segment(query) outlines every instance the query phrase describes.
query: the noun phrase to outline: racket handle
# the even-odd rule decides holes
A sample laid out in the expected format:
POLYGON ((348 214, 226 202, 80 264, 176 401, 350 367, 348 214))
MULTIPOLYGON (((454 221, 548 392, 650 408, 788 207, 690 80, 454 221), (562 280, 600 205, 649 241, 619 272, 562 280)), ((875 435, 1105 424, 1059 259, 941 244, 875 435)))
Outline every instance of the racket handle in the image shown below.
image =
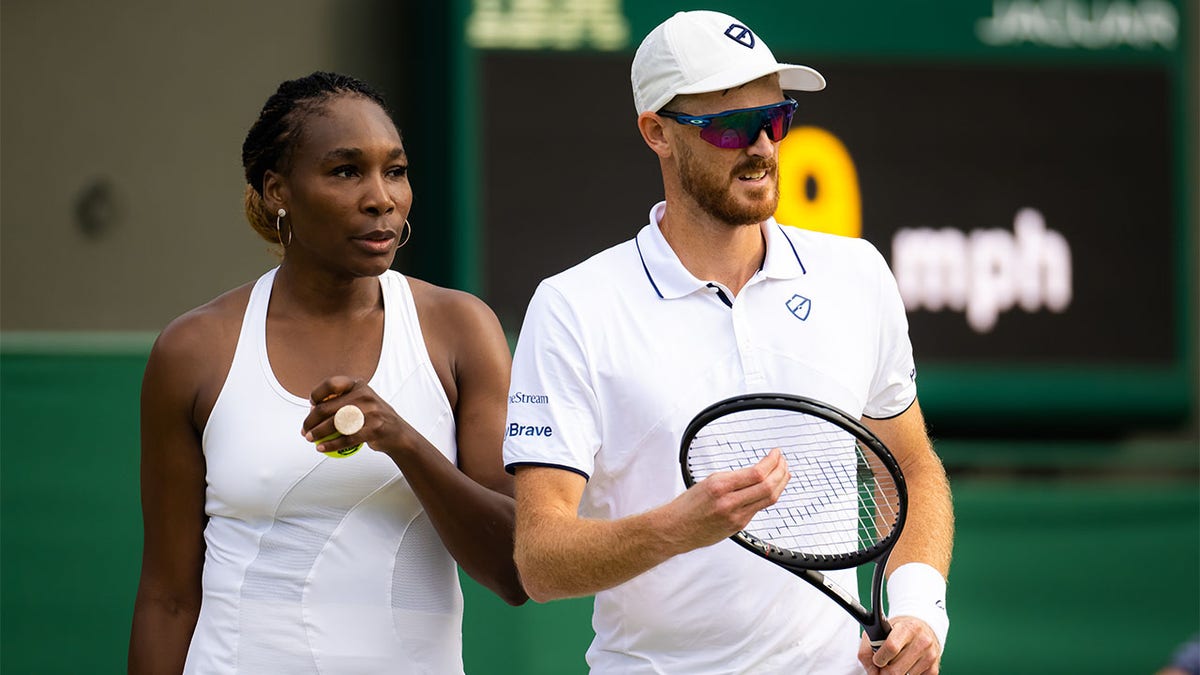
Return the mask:
POLYGON ((877 651, 886 640, 891 631, 891 625, 885 617, 880 617, 878 625, 866 626, 865 631, 867 634, 872 651, 877 651))

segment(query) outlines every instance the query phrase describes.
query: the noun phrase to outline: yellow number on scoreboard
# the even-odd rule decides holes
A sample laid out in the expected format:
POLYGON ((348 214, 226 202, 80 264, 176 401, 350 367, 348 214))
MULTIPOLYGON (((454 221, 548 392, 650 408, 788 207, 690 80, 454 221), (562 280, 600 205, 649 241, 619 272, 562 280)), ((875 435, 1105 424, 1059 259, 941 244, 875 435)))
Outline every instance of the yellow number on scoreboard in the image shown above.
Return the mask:
POLYGON ((803 126, 792 129, 780 145, 780 202, 775 216, 778 222, 807 229, 853 237, 861 236, 861 200, 855 165, 845 145, 833 134, 819 127, 803 126))

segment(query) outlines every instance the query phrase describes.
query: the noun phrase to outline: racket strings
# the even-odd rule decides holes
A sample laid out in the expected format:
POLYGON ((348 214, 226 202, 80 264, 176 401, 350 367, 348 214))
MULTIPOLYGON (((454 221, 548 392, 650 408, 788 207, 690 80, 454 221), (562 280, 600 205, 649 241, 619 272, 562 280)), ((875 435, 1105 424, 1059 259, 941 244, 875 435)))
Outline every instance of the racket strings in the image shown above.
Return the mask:
POLYGON ((803 554, 830 555, 852 554, 868 549, 888 537, 898 520, 899 491, 892 475, 872 451, 864 451, 853 434, 830 422, 795 410, 756 409, 730 414, 708 423, 694 438, 688 451, 688 467, 697 482, 718 471, 736 470, 754 465, 773 448, 781 449, 792 477, 777 503, 758 512, 744 532, 774 546, 803 554))

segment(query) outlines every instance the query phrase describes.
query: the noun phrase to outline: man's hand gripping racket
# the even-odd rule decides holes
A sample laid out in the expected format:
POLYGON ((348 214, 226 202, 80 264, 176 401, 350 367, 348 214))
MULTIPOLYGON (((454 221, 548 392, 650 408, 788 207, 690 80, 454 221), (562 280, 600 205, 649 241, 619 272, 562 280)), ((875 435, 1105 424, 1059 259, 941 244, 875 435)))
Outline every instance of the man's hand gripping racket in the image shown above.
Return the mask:
POLYGON ((757 463, 776 447, 782 452, 792 477, 778 500, 755 515, 747 526, 730 538, 736 543, 806 580, 850 613, 863 627, 874 649, 880 647, 891 629, 882 612, 882 589, 886 559, 904 527, 907 497, 903 476, 889 449, 863 425, 840 410, 814 400, 783 394, 757 394, 734 397, 714 404, 700 412, 686 428, 682 439, 680 459, 684 483, 688 488, 717 472, 734 471, 757 463), (821 571, 855 568, 874 562, 869 610, 856 599, 856 594, 841 587, 821 571))

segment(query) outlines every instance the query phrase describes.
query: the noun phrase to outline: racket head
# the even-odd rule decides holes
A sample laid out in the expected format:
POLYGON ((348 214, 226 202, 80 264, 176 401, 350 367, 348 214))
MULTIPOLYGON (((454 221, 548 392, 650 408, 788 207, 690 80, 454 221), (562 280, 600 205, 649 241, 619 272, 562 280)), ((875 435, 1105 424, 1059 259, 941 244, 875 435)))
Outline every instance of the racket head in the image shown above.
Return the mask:
POLYGON ((890 451, 868 428, 836 407, 811 399, 787 394, 744 394, 714 403, 697 414, 687 426, 681 440, 680 461, 684 484, 689 487, 718 471, 733 470, 754 464, 777 446, 786 457, 792 477, 779 500, 756 515, 746 527, 731 537, 736 543, 787 568, 816 570, 846 569, 873 561, 881 564, 902 532, 907 510, 907 494, 902 472, 890 451))

